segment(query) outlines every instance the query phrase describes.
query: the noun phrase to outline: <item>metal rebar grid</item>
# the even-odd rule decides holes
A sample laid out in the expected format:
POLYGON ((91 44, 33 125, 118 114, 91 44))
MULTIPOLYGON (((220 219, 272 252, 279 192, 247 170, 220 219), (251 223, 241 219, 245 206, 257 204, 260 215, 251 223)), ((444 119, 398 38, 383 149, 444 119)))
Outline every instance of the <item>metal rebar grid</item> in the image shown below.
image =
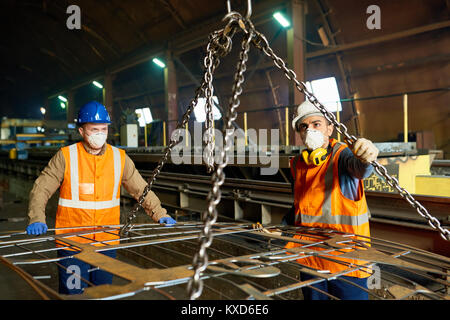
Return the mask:
MULTIPOLYGON (((213 226, 212 232, 215 242, 207 250, 210 259, 201 280, 206 284, 200 299, 302 299, 301 288, 307 287, 320 291, 311 285, 337 279, 348 282, 343 276, 355 270, 365 270, 373 284, 367 291, 371 299, 448 299, 450 259, 405 245, 374 238, 365 238, 330 230, 299 227, 271 226, 260 226, 256 229, 250 224, 220 222, 213 226), (301 264, 301 260, 314 255, 343 266, 343 270, 332 274, 327 270, 313 270, 301 264), (299 277, 300 271, 315 277, 304 282, 299 277), (284 246, 290 241, 299 245, 289 249, 284 246), (350 263, 354 259, 364 263, 350 263), (300 235, 309 240, 297 239, 300 235)), ((185 288, 193 272, 191 261, 196 252, 195 244, 201 232, 202 224, 197 222, 188 222, 170 226, 155 224, 139 224, 117 244, 117 239, 98 241, 92 240, 98 235, 116 235, 121 226, 85 227, 74 232, 72 227, 69 233, 55 235, 55 229, 49 230, 46 235, 30 237, 23 233, 11 233, 0 236, 0 260, 20 274, 27 274, 28 283, 51 298, 90 299, 118 299, 136 296, 153 299, 188 299, 185 288), (57 277, 48 275, 51 269, 55 270, 61 260, 68 257, 57 257, 56 251, 70 248, 75 250, 73 256, 91 265, 94 270, 98 269, 113 273, 113 284, 96 286, 82 278, 88 285, 83 294, 72 296, 57 295, 56 290, 57 277), (117 250, 117 258, 111 258, 99 253, 108 250, 117 250), (77 243, 73 238, 82 239, 87 243, 77 243), (66 245, 56 247, 55 240, 66 245)), ((339 299, 327 293, 330 299, 339 299)))

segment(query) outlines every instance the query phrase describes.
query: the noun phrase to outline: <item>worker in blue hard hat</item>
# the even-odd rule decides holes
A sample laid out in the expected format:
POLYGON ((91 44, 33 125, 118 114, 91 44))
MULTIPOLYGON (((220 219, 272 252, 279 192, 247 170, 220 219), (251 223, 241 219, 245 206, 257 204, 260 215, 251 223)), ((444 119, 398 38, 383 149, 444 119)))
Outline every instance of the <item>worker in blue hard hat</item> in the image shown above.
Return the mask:
MULTIPOLYGON (((50 197, 59 189, 59 199, 55 222, 56 234, 85 230, 76 227, 93 227, 116 226, 120 224, 120 187, 122 186, 137 200, 142 194, 147 184, 137 170, 132 160, 126 155, 125 151, 106 143, 108 127, 111 122, 110 117, 105 107, 95 100, 84 105, 78 113, 78 130, 82 138, 80 142, 61 148, 53 157, 37 179, 30 193, 28 213, 29 219, 28 234, 38 235, 46 232, 47 228, 45 216, 45 207, 50 197)), ((66 269, 70 266, 75 265, 79 267, 81 278, 96 285, 110 283, 113 275, 101 270, 88 272, 92 267, 77 259, 71 258, 64 258, 58 262, 64 267, 59 267, 59 292, 65 294, 80 294, 88 284, 82 281, 77 287, 70 283, 71 273, 67 273, 66 269)), ((156 222, 167 224, 176 224, 175 220, 169 216, 156 195, 150 190, 143 203, 143 207, 147 214, 156 222)), ((119 235, 117 231, 91 233, 71 239, 81 243, 91 243, 98 246, 118 244, 119 235)), ((74 253, 70 248, 58 249, 58 257, 72 256, 74 253)), ((115 250, 104 250, 104 254, 115 257, 115 250)), ((68 245, 57 241, 59 247, 68 245)))

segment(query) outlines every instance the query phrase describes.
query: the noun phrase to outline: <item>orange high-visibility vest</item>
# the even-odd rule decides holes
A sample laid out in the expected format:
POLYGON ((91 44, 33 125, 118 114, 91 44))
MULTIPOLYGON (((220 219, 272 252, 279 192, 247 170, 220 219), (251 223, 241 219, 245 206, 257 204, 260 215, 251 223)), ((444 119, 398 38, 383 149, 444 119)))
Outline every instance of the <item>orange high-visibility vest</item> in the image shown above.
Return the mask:
MULTIPOLYGON (((61 148, 65 161, 65 167, 64 178, 60 188, 60 194, 55 224, 55 228, 116 225, 120 224, 120 189, 125 161, 125 151, 107 144, 104 155, 94 155, 87 153, 81 142, 61 148)), ((90 243, 94 241, 101 241, 118 239, 117 232, 106 233, 100 232, 79 237, 73 237, 69 239, 84 243, 90 243)), ((93 231, 93 229, 75 229, 56 230, 56 234, 86 231, 93 231)), ((116 244, 116 241, 108 241, 107 244, 116 244)))
MULTIPOLYGON (((291 159, 291 172, 295 180, 294 190, 295 224, 299 226, 315 227, 335 230, 362 236, 370 237, 369 220, 369 214, 362 181, 359 181, 357 201, 346 198, 342 193, 339 182, 338 161, 339 155, 346 146, 344 143, 339 143, 334 139, 330 139, 332 151, 321 166, 309 166, 303 161, 296 161, 296 168, 293 168, 294 159, 291 159)), ((345 265, 316 257, 309 257, 296 260, 297 262, 314 269, 327 270, 333 273, 348 269, 345 265)), ((335 260, 361 265, 368 263, 365 261, 331 257, 335 260)), ((371 276, 366 272, 357 270, 345 275, 361 278, 371 276)), ((294 238, 313 241, 318 239, 295 234, 294 238)), ((291 248, 301 246, 301 244, 289 242, 285 248, 291 248)), ((355 237, 355 239, 368 240, 362 237, 355 237)), ((323 248, 313 247, 317 250, 323 250, 323 248)), ((339 255, 338 251, 329 253, 339 255)))

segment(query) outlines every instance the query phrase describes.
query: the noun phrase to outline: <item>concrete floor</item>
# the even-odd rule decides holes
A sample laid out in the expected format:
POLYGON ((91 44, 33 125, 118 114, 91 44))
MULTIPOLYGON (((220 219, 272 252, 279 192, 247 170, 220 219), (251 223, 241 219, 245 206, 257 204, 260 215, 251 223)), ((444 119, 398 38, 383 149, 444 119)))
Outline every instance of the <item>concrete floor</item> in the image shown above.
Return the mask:
MULTIPOLYGON (((0 235, 16 232, 23 232, 28 224, 27 215, 27 211, 28 203, 9 193, 5 192, 1 192, 0 207, 0 235)), ((27 300, 42 299, 30 286, 24 279, 6 265, 0 263, 0 299, 3 300, 18 299, 23 300, 27 300)))

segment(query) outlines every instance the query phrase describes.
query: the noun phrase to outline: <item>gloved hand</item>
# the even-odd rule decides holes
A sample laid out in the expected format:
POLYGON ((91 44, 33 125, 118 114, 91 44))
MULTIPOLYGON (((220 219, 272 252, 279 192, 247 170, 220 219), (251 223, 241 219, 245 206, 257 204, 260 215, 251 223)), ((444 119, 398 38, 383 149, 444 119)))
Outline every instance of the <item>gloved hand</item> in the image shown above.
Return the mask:
POLYGON ((369 163, 376 160, 379 153, 379 151, 375 146, 370 140, 363 138, 359 138, 355 143, 353 147, 353 152, 355 156, 359 159, 364 162, 369 163))
POLYGON ((39 235, 45 233, 48 229, 47 225, 44 223, 38 222, 37 222, 30 224, 26 229, 27 235, 39 235))
POLYGON ((160 219, 159 222, 159 223, 164 224, 176 224, 176 220, 172 219, 174 218, 168 217, 164 217, 160 219))

